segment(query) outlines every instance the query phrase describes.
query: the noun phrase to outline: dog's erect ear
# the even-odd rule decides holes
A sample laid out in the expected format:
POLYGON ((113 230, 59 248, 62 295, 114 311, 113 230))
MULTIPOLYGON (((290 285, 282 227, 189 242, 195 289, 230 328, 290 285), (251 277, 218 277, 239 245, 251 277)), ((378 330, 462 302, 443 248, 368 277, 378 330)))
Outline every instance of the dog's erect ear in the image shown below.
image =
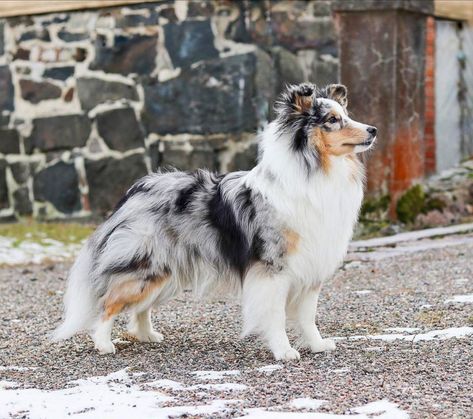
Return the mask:
POLYGON ((301 113, 308 112, 311 108, 313 104, 314 93, 316 89, 314 85, 307 83, 303 83, 298 85, 289 85, 281 95, 276 104, 276 111, 280 114, 295 113, 301 113))
POLYGON ((348 103, 347 96, 347 87, 341 84, 331 84, 326 87, 327 98, 337 101, 341 105, 346 108, 348 103))

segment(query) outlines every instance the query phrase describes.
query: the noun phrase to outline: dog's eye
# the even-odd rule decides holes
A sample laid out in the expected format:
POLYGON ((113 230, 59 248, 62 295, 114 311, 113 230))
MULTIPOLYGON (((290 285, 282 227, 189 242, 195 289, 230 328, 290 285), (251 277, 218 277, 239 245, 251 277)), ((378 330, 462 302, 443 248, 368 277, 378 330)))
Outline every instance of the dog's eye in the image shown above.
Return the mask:
POLYGON ((332 116, 329 120, 328 118, 328 122, 331 124, 335 124, 338 120, 336 117, 332 116))

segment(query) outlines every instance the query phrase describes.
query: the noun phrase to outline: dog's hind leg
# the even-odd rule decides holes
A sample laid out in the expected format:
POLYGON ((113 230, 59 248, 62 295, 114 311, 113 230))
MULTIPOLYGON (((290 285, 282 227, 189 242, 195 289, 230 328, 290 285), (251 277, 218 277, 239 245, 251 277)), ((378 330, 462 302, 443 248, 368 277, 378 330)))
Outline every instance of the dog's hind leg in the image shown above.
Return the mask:
POLYGON ((141 311, 136 310, 132 311, 130 320, 128 326, 128 332, 142 342, 161 342, 163 339, 163 335, 153 329, 153 326, 151 320, 151 308, 148 308, 141 311))
POLYGON ((291 347, 286 332, 286 314, 285 309, 290 286, 290 279, 283 275, 269 275, 262 272, 258 272, 258 268, 254 268, 248 274, 244 281, 242 299, 244 327, 243 335, 254 333, 261 335, 268 345, 276 360, 291 360, 300 358, 298 351, 291 347))
MULTIPOLYGON (((149 309, 159 293, 166 278, 161 276, 149 277, 145 280, 133 275, 128 275, 112 279, 109 288, 103 298, 103 312, 100 318, 96 323, 94 332, 92 336, 96 347, 100 353, 114 353, 115 349, 111 339, 111 334, 114 318, 126 308, 133 308, 138 315, 136 317, 138 327, 138 331, 143 334, 136 337, 144 337, 147 332, 146 341, 150 341, 150 336, 153 332, 149 316, 149 309)), ((160 338, 155 335, 154 338, 160 338)))
POLYGON ((111 334, 115 317, 117 317, 114 315, 107 318, 102 318, 96 322, 94 333, 93 331, 92 337, 95 347, 99 352, 99 353, 104 354, 115 353, 115 346, 111 339, 111 334))

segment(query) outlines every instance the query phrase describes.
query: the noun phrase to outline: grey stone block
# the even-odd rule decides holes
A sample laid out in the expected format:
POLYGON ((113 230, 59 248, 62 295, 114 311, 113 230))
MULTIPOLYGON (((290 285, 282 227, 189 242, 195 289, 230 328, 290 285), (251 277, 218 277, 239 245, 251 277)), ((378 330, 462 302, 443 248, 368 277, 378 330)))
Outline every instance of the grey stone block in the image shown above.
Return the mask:
POLYGON ((77 78, 77 92, 82 108, 87 111, 93 108, 99 104, 111 101, 116 101, 121 99, 137 101, 138 99, 138 94, 135 87, 133 86, 118 82, 112 81, 108 81, 96 78, 77 78))
POLYGON ((42 151, 51 151, 63 149, 71 149, 75 147, 84 147, 91 131, 91 124, 86 115, 79 114, 73 115, 66 115, 33 119, 33 129, 29 141, 32 148, 36 148, 42 151))
POLYGON ((0 128, 0 153, 7 154, 19 154, 20 152, 19 133, 14 129, 0 128))
POLYGON ((104 140, 108 147, 115 150, 124 151, 140 147, 144 147, 144 134, 140 125, 132 108, 120 108, 107 111, 97 115, 96 119, 98 132, 104 140))
POLYGON ((133 73, 149 75, 153 71, 156 65, 157 43, 157 36, 134 35, 130 36, 116 35, 114 38, 114 43, 112 47, 106 46, 105 38, 99 34, 95 45, 96 55, 94 60, 89 67, 94 70, 101 70, 112 73, 128 74, 133 73))
POLYGON ((13 206, 15 213, 21 216, 25 216, 33 214, 33 205, 29 195, 29 191, 27 187, 21 187, 13 192, 13 206))
POLYGON ((75 71, 75 67, 71 66, 63 66, 61 67, 54 67, 45 69, 43 75, 45 78, 49 78, 64 81, 68 79, 69 77, 73 76, 75 71))
POLYGON ((175 67, 187 66, 197 61, 215 58, 219 55, 218 51, 214 45, 214 37, 209 20, 195 20, 191 21, 185 21, 177 23, 169 23, 164 26, 165 38, 165 45, 175 67))
POLYGON ((0 112, 6 110, 11 111, 13 110, 14 90, 12 82, 10 70, 8 66, 0 66, 0 93, 1 91, 0 100, 0 112))
POLYGON ((42 202, 49 201, 59 211, 66 214, 71 214, 72 212, 80 210, 81 206, 80 199, 80 193, 78 185, 78 176, 73 163, 66 163, 61 161, 44 169, 35 174, 33 184, 33 188, 35 200, 42 202))
POLYGON ((62 93, 61 88, 51 83, 46 81, 42 82, 36 82, 32 80, 25 79, 21 79, 19 83, 21 91, 21 95, 23 99, 32 103, 36 104, 44 100, 60 98, 62 93))
POLYGON ((112 210, 116 205, 129 187, 138 179, 147 174, 147 169, 142 154, 134 154, 122 159, 106 158, 98 160, 86 160, 85 165, 87 181, 89 186, 89 199, 91 210, 96 213, 104 215, 112 210))
POLYGON ((8 192, 6 180, 6 167, 7 165, 5 160, 4 159, 0 159, 0 209, 8 208, 9 206, 8 192))
POLYGON ((185 133, 206 134, 210 133, 251 131, 256 128, 257 120, 255 105, 256 88, 254 80, 256 69, 256 58, 254 54, 241 54, 200 63, 195 67, 183 70, 179 77, 163 83, 148 84, 144 86, 145 96, 144 122, 148 132, 154 132, 160 134, 174 134, 185 133))

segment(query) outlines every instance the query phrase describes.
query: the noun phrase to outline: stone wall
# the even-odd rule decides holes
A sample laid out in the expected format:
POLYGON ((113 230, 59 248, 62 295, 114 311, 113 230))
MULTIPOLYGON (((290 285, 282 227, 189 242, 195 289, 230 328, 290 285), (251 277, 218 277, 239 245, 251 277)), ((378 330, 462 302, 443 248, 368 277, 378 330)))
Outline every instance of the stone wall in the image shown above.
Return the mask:
POLYGON ((160 167, 172 166, 187 170, 202 167, 223 171, 251 168, 256 156, 255 133, 271 115, 272 100, 285 83, 316 80, 320 85, 338 80, 338 53, 330 1, 160 1, 132 6, 2 19, 0 26, 0 219, 31 215, 41 218, 105 216, 135 179, 160 167))

